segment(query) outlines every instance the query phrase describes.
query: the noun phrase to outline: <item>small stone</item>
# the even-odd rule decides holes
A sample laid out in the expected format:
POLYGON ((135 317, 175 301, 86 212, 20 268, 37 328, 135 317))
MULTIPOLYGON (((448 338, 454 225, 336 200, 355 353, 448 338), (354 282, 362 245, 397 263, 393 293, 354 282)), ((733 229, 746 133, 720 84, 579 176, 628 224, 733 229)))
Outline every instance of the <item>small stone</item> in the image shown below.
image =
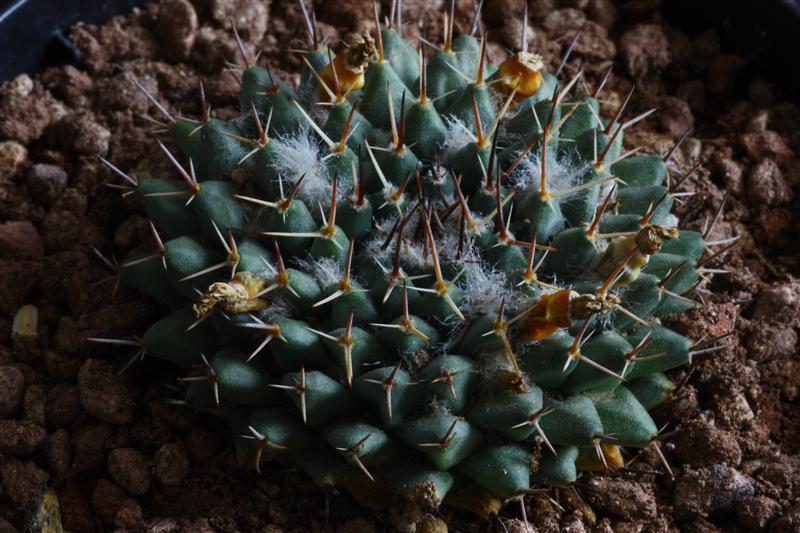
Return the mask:
MULTIPOLYGON (((26 74, 22 74, 13 80, 0 86, 0 107, 3 111, 0 115, 0 140, 12 139, 24 144, 28 144, 39 138, 49 125, 56 121, 67 113, 66 108, 63 103, 55 99, 49 91, 45 89, 39 81, 34 81, 26 74)), ((4 166, 0 163, 0 174, 4 166)))
POLYGON ((683 462, 695 466, 709 466, 719 463, 737 466, 742 462, 742 452, 734 434, 717 428, 711 423, 701 420, 694 420, 686 424, 681 429, 680 436, 674 440, 675 444, 674 452, 683 462))
POLYGON ((10 221, 0 224, 0 258, 7 259, 33 259, 41 257, 44 251, 43 243, 35 226, 29 221, 10 221))
POLYGON ((127 491, 133 494, 144 494, 150 489, 150 471, 149 466, 143 455, 138 450, 131 448, 116 448, 109 453, 107 462, 109 472, 114 481, 127 491))
POLYGON ((784 323, 779 323, 763 321, 758 321, 745 338, 748 357, 753 360, 760 362, 790 358, 797 352, 798 336, 793 327, 784 323))
POLYGON ((27 149, 22 145, 14 141, 0 142, 0 184, 15 176, 22 165, 27 160, 28 154, 27 149))
POLYGON ((690 164, 696 163, 702 154, 703 146, 702 141, 696 137, 688 136, 680 147, 681 156, 690 164))
MULTIPOLYGON (((509 47, 516 50, 519 46, 520 40, 523 30, 523 22, 522 17, 506 20, 502 27, 501 32, 502 41, 509 47)), ((528 22, 527 27, 527 35, 530 43, 535 39, 534 29, 528 22)))
POLYGON ((689 106, 692 112, 696 113, 704 111, 706 106, 705 87, 704 81, 699 79, 694 79, 683 83, 676 89, 676 96, 686 102, 689 106))
POLYGON ((608 35, 608 30, 603 26, 593 21, 586 21, 582 27, 580 28, 581 32, 574 48, 574 55, 588 61, 598 64, 613 60, 617 53, 617 49, 613 40, 608 35))
MULTIPOLYGON (((269 18, 269 2, 246 0, 210 0, 210 10, 212 18, 221 25, 227 27, 232 23, 237 27, 240 35, 245 41, 256 42, 262 39, 266 31, 269 18)), ((344 7, 341 3, 336 7, 344 7)), ((349 24, 354 23, 350 19, 349 24)))
POLYGON ((26 302, 38 284, 41 273, 41 263, 31 260, 0 260, 0 296, 0 313, 12 315, 18 311, 26 302))
MULTIPOLYGON (((238 58, 238 48, 235 40, 231 38, 231 34, 230 30, 219 29, 208 26, 201 26, 198 30, 191 58, 194 61, 202 61, 204 69, 210 72, 215 72, 220 71, 225 68, 230 58, 238 58)), ((248 44, 244 42, 246 51, 252 50, 252 47, 248 48, 248 44)))
POLYGON ((111 438, 113 433, 113 428, 109 424, 103 423, 98 423, 85 426, 81 426, 73 431, 72 438, 73 447, 75 455, 75 463, 78 470, 93 470, 99 468, 105 464, 107 452, 107 444, 111 438))
POLYGON ((132 248, 142 242, 142 237, 149 229, 149 223, 146 218, 138 216, 131 216, 123 221, 116 229, 114 233, 114 244, 122 248, 127 249, 132 248))
MULTIPOLYGON (((102 109, 108 114, 111 110, 127 111, 133 114, 154 114, 151 116, 161 116, 160 112, 156 110, 155 106, 138 86, 131 81, 131 73, 143 88, 158 101, 160 100, 158 80, 151 74, 137 69, 132 72, 128 71, 120 71, 117 75, 96 79, 97 101, 93 108, 102 109)), ((108 176, 107 181, 111 183, 118 183, 123 180, 109 168, 104 168, 105 175, 108 176)), ((112 143, 112 150, 116 146, 112 143)))
POLYGON ((589 18, 604 27, 610 29, 615 23, 618 17, 618 9, 613 0, 588 0, 588 4, 586 11, 589 18))
POLYGON ((794 152, 787 145, 781 136, 776 132, 769 130, 746 133, 740 137, 740 141, 748 158, 752 161, 756 162, 766 158, 771 158, 776 164, 781 165, 785 162, 795 157, 794 152))
POLYGON ((664 69, 670 63, 669 42, 660 24, 639 24, 622 35, 619 40, 619 53, 629 73, 636 78, 642 78, 650 74, 656 73, 664 69))
POLYGON ((79 391, 76 385, 69 383, 57 384, 49 391, 46 410, 47 422, 51 427, 68 427, 79 416, 82 410, 79 391))
MULTIPOLYGON (((558 0, 532 0, 528 2, 529 6, 529 16, 534 20, 544 19, 547 15, 558 8, 560 3, 558 0)), ((490 2, 489 5, 494 4, 494 2, 490 2)))
MULTIPOLYGON (((550 37, 561 36, 568 34, 573 34, 583 26, 586 21, 586 17, 580 10, 574 9, 558 9, 550 12, 545 18, 541 25, 546 34, 550 37)), ((515 1, 513 4, 517 6, 522 4, 515 1)))
POLYGON ((769 124, 769 120, 770 116, 768 110, 760 110, 755 113, 747 122, 745 126, 746 131, 751 132, 761 132, 767 130, 769 124))
POLYGON ((44 364, 45 372, 51 376, 51 378, 58 380, 72 380, 76 379, 81 366, 80 360, 55 351, 48 350, 44 352, 44 364))
POLYGON ((89 111, 75 111, 60 120, 53 129, 53 134, 59 145, 83 155, 98 156, 106 156, 108 153, 111 134, 109 130, 97 122, 95 115, 89 111))
POLYGON ((657 509, 655 497, 651 486, 630 480, 601 476, 596 476, 589 479, 589 484, 593 490, 587 492, 586 496, 593 507, 624 519, 653 519, 657 514, 657 509))
POLYGON ((800 373, 800 361, 794 359, 784 360, 772 361, 761 366, 761 373, 762 379, 772 387, 780 391, 783 397, 790 402, 794 402, 800 395, 800 382, 797 378, 800 373))
POLYGON ((741 499, 753 495, 754 489, 751 480, 733 468, 721 465, 713 466, 683 473, 676 481, 673 496, 675 518, 679 521, 685 521, 698 517, 704 518, 720 513, 732 511, 737 502, 741 499))
POLYGON ((93 98, 95 94, 93 91, 93 78, 86 72, 71 65, 67 64, 53 69, 46 70, 40 74, 40 78, 49 91, 51 91, 55 96, 64 101, 71 107, 91 107, 93 104, 93 98))
POLYGON ((102 249, 105 238, 103 230, 95 221, 85 216, 80 216, 69 210, 55 210, 51 209, 45 216, 41 226, 41 235, 48 255, 90 244, 102 249))
POLYGON ((13 416, 22 404, 25 385, 25 381, 24 376, 20 370, 13 366, 0 366, 0 418, 7 418, 13 416))
POLYGON ((31 453, 39 446, 48 434, 44 428, 26 420, 21 421, 10 419, 0 420, 0 452, 12 455, 23 455, 31 453))
POLYGON ((143 521, 142 510, 136 500, 126 495, 124 491, 111 482, 105 479, 99 479, 91 496, 91 507, 97 515, 106 525, 126 529, 139 529, 143 521))
POLYGON ((86 214, 88 207, 88 198, 84 192, 74 187, 67 187, 52 206, 52 210, 57 211, 65 211, 77 216, 82 216, 86 214))
POLYGON ((772 160, 768 158, 764 158, 755 165, 751 170, 748 177, 747 186, 748 198, 753 205, 757 205, 775 206, 787 204, 792 200, 793 196, 791 189, 785 180, 778 165, 772 160))
POLYGON ((521 19, 524 14, 524 3, 511 0, 493 0, 495 1, 486 2, 482 12, 482 17, 484 21, 499 26, 508 20, 515 19, 521 19))
POLYGON ((166 0, 160 4, 156 30, 163 49, 168 57, 173 60, 180 60, 188 57, 194 45, 198 23, 197 15, 192 4, 186 0, 166 0))
POLYGON ((78 377, 78 385, 81 403, 85 411, 99 419, 114 424, 122 425, 131 423, 135 405, 125 385, 120 382, 112 367, 106 362, 95 359, 88 359, 80 369, 78 377))
POLYGON ((671 96, 663 96, 658 99, 658 106, 659 112, 657 115, 661 128, 674 137, 678 138, 688 130, 694 129, 694 117, 688 103, 685 100, 671 96))
POLYGON ((790 322, 797 319, 796 313, 790 311, 796 309, 800 306, 800 282, 792 282, 778 285, 764 291, 759 294, 754 311, 754 319, 763 320, 773 319, 782 322, 790 322))
POLYGON ((744 175, 743 170, 740 164, 733 160, 728 158, 720 158, 715 164, 717 172, 720 176, 725 185, 725 189, 735 196, 741 196, 744 191, 744 175))
POLYGON ((46 424, 46 405, 48 390, 48 386, 44 384, 32 384, 26 389, 23 402, 24 408, 24 419, 42 427, 46 424))
POLYGON ((747 227, 751 228, 751 233, 754 243, 756 242, 761 246, 772 247, 781 250, 785 247, 787 242, 794 238, 794 225, 797 219, 795 212, 789 208, 783 207, 763 207, 765 208, 755 209, 750 211, 750 222, 747 227))
POLYGON ((41 164, 34 164, 26 174, 25 179, 25 183, 29 193, 38 202, 48 206, 54 202, 65 188, 68 182, 68 174, 60 167, 55 165, 39 163, 41 164))
POLYGON ((1 492, 14 503, 24 508, 33 509, 39 502, 43 493, 47 489, 48 474, 30 461, 21 461, 17 459, 0 457, 0 484, 1 492))
POLYGON ((50 468, 55 474, 60 475, 64 474, 70 469, 72 462, 72 454, 71 435, 64 429, 57 429, 47 437, 42 445, 42 449, 48 461, 50 468))
POLYGON ((182 445, 178 443, 167 443, 160 448, 156 453, 153 460, 155 467, 155 475, 159 482, 165 485, 170 486, 178 485, 189 472, 189 463, 182 445))
POLYGON ((736 515, 739 520, 741 525, 748 531, 764 531, 769 523, 780 513, 781 508, 780 504, 771 498, 764 496, 754 496, 741 499, 736 508, 736 515))
POLYGON ((26 387, 40 380, 40 376, 36 370, 30 365, 23 362, 19 362, 14 365, 17 369, 21 371, 24 377, 25 381, 26 387))
POLYGON ((734 428, 739 428, 755 419, 755 414, 743 393, 737 393, 732 395, 724 395, 714 396, 712 401, 717 418, 721 423, 734 428))
POLYGON ((787 510, 780 519, 775 522, 772 530, 776 533, 795 533, 800 530, 800 503, 797 503, 787 510))
POLYGON ((97 520, 93 515, 90 508, 88 494, 85 493, 85 489, 79 479, 74 477, 68 479, 65 484, 60 490, 58 495, 61 511, 61 519, 64 531, 85 532, 95 531, 98 527, 97 520))

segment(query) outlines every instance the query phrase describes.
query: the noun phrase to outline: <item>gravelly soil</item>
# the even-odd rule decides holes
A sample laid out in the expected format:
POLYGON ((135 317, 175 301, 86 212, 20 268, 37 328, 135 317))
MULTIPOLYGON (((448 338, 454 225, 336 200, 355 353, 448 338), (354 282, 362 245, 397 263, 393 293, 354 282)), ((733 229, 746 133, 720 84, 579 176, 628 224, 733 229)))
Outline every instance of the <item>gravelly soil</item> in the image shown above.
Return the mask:
MULTIPOLYGON (((69 531, 227 532, 392 531, 414 519, 394 511, 361 509, 347 494, 315 492, 298 472, 275 466, 261 477, 236 467, 224 423, 169 403, 174 371, 152 360, 117 376, 129 352, 86 343, 87 336, 118 337, 140 332, 159 315, 154 305, 121 288, 112 296, 113 281, 97 283, 111 274, 89 249, 88 243, 118 258, 147 239, 146 218, 105 183, 117 182, 95 157, 99 153, 136 176, 169 176, 170 170, 155 144, 155 126, 141 116, 159 114, 126 78, 131 72, 172 111, 192 116, 199 113, 198 85, 201 80, 218 117, 234 116, 238 84, 225 65, 239 57, 228 25, 233 17, 251 55, 256 51, 279 72, 294 70, 300 58, 286 51, 302 28, 299 10, 291 0, 167 0, 102 27, 76 26, 70 35, 85 55, 85 68, 55 67, 31 77, 22 76, 0 87, 0 490, 0 533, 39 529, 34 518, 47 488, 60 504, 63 527, 69 531), (12 320, 23 304, 35 304, 39 321, 34 335, 12 335, 12 320)), ((704 306, 672 324, 693 339, 728 334, 722 350, 696 357, 692 365, 670 376, 682 385, 672 401, 656 410, 655 421, 666 426, 662 446, 676 476, 671 480, 652 453, 644 452, 625 471, 584 476, 573 489, 525 497, 526 516, 537 531, 800 531, 800 357, 797 352, 800 300, 798 219, 800 112, 769 80, 751 79, 743 92, 733 90, 744 58, 726 52, 712 29, 690 36, 662 23, 658 1, 534 0, 529 3, 531 48, 545 54, 554 68, 578 28, 583 30, 567 70, 585 69, 591 81, 615 65, 605 99, 612 110, 635 82, 637 108, 659 107, 659 112, 627 135, 629 145, 664 154, 687 128, 695 128, 672 159, 675 176, 699 162, 700 168, 679 208, 684 227, 698 229, 713 217, 727 193, 726 208, 709 239, 741 236, 738 245, 707 264, 730 272, 713 278, 704 306)), ((370 1, 323 2, 316 8, 322 32, 331 43, 370 27, 370 1)), ((523 2, 487 0, 483 20, 490 32, 490 56, 497 57, 518 42, 523 2)), ((526 531, 518 503, 509 505, 488 523, 444 508, 440 516, 452 531, 526 531)), ((406 0, 406 21, 438 11, 441 1, 406 0)), ((467 26, 472 2, 458 2, 458 25, 467 26)), ((441 522, 430 517, 417 531, 440 531, 441 522)), ((426 32, 436 41, 441 22, 430 18, 426 32)))

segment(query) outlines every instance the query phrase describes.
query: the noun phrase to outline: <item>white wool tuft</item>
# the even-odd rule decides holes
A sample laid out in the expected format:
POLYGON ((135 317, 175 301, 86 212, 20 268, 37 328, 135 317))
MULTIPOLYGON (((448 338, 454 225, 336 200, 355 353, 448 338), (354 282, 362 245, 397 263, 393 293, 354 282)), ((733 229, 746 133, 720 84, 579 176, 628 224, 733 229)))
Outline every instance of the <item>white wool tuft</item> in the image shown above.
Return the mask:
POLYGON ((472 315, 481 314, 497 310, 503 298, 510 299, 513 293, 506 287, 506 277, 503 273, 487 268, 486 264, 471 262, 465 264, 461 275, 463 279, 460 284, 464 289, 464 295, 461 304, 463 312, 472 315))
POLYGON ((270 306, 254 314, 262 321, 269 324, 277 318, 287 317, 291 315, 290 307, 286 301, 282 298, 273 296, 270 300, 270 306))
POLYGON ((302 269, 315 277, 322 287, 326 287, 333 284, 340 282, 343 274, 342 270, 338 262, 329 258, 318 258, 320 259, 304 261, 301 263, 302 269))
MULTIPOLYGON (((555 192, 573 187, 580 184, 580 179, 587 169, 587 164, 581 162, 569 155, 560 154, 553 150, 547 150, 546 170, 547 186, 550 191, 555 192)), ((531 151, 524 158, 512 174, 510 180, 515 188, 534 191, 538 191, 541 178, 541 151, 531 151)))
POLYGON ((401 250, 401 260, 403 264, 415 268, 425 268, 432 265, 430 254, 426 254, 422 243, 416 243, 409 240, 404 240, 403 246, 401 250))
POLYGON ((533 298, 522 291, 514 291, 505 273, 490 268, 484 264, 472 262, 465 264, 462 276, 463 280, 458 284, 464 288, 464 296, 460 305, 462 312, 473 316, 499 310, 500 302, 505 300, 507 316, 532 305, 533 298))
POLYGON ((440 258, 444 262, 448 262, 462 264, 466 262, 479 260, 479 255, 478 251, 474 245, 474 236, 465 232, 465 237, 460 256, 459 253, 460 229, 460 214, 453 214, 447 221, 444 234, 436 240, 437 248, 440 258))
POLYGON ((331 184, 325 164, 322 160, 322 156, 319 144, 309 135, 308 130, 304 129, 294 134, 282 136, 274 140, 277 157, 275 168, 284 181, 284 191, 286 192, 305 173, 305 179, 298 192, 298 196, 309 208, 312 212, 316 212, 318 202, 328 205, 331 192, 331 184))
POLYGON ((382 247, 385 240, 385 236, 380 236, 370 239, 365 245, 365 253, 366 253, 377 262, 379 260, 390 256, 390 248, 393 250, 391 246, 384 250, 382 247))
POLYGON ((466 145, 476 140, 474 135, 463 122, 451 116, 443 118, 446 129, 444 143, 442 147, 443 157, 445 161, 454 153, 466 145))

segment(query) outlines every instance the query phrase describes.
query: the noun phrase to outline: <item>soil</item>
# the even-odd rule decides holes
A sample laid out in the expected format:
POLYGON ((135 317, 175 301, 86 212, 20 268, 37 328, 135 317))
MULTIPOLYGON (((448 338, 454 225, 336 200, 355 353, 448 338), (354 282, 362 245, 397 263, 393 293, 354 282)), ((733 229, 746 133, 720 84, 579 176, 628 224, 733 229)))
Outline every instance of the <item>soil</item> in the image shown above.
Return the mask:
MULTIPOLYGON (((105 184, 119 182, 97 159, 98 153, 136 177, 168 176, 170 171, 156 144, 158 126, 143 117, 159 113, 128 81, 131 72, 172 112, 192 116, 200 114, 199 82, 218 116, 234 116, 238 84, 226 67, 239 58, 229 21, 237 23, 247 51, 279 72, 295 71, 301 57, 288 52, 301 34, 302 18, 294 0, 167 0, 99 27, 75 25, 70 36, 84 54, 85 67, 59 66, 0 86, 0 423, 0 532, 44 530, 40 522, 57 500, 64 531, 230 532, 395 531, 410 521, 398 511, 360 508, 346 493, 315 491, 299 472, 275 465, 259 476, 237 466, 224 423, 171 402, 175 371, 151 360, 118 374, 131 352, 86 342, 87 337, 122 337, 143 331, 159 314, 154 305, 106 279, 112 275, 88 245, 118 258, 148 239, 144 214, 105 184)), ((604 98, 612 110, 635 83, 637 108, 659 107, 659 111, 628 134, 627 144, 664 155, 687 128, 694 128, 671 160, 674 177, 700 163, 678 208, 683 228, 702 229, 725 201, 725 208, 708 239, 740 237, 737 245, 709 261, 705 267, 729 271, 715 276, 702 295, 707 305, 671 323, 693 339, 723 337, 721 350, 697 355, 690 366, 671 373, 681 385, 671 401, 654 412, 657 424, 665 426, 661 446, 675 474, 672 480, 651 450, 642 453, 619 473, 586 475, 572 488, 524 497, 525 514, 536 531, 654 532, 659 531, 800 531, 800 356, 797 349, 800 320, 800 224, 796 215, 800 210, 800 108, 785 99, 771 79, 736 80, 745 58, 724 50, 714 30, 687 35, 663 22, 658 1, 534 0, 529 2, 531 46, 556 66, 578 27, 583 29, 566 71, 584 67, 591 83, 615 65, 604 98)), ((526 532, 519 502, 511 502, 488 522, 448 509, 422 520, 416 531, 491 531, 526 532)), ((322 2, 317 11, 322 33, 332 43, 369 27, 370 2, 322 2)), ((519 0, 486 1, 484 16, 493 56, 516 44, 521 26, 519 0)), ((429 15, 443 2, 406 0, 406 21, 429 15)), ((472 2, 458 2, 458 27, 468 27, 472 2)), ((426 32, 433 41, 441 32, 441 21, 428 18, 426 32)), ((412 23, 407 34, 420 33, 412 23)))

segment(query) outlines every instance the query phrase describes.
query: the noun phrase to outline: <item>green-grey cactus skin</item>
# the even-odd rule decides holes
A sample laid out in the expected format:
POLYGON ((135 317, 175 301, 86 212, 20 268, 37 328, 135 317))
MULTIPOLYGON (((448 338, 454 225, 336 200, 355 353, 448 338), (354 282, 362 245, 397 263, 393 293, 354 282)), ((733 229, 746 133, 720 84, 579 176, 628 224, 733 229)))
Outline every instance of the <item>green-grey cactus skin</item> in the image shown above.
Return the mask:
POLYGON ((694 343, 661 323, 660 317, 681 313, 696 304, 689 296, 703 274, 698 264, 709 247, 700 233, 677 229, 666 160, 654 155, 623 156, 623 128, 617 117, 601 119, 604 104, 597 94, 560 94, 555 77, 517 64, 516 54, 498 67, 486 64, 481 42, 473 36, 447 37, 444 46, 424 59, 394 25, 381 31, 380 50, 366 59, 361 73, 334 72, 349 89, 327 103, 319 81, 338 66, 323 44, 310 46, 298 89, 257 65, 242 73, 241 118, 228 122, 206 116, 199 122, 181 118, 170 129, 185 170, 175 179, 142 179, 133 194, 164 239, 155 254, 137 253, 120 266, 120 279, 165 307, 165 316, 143 334, 142 350, 187 370, 205 367, 202 379, 191 373, 184 399, 199 408, 231 418, 238 445, 262 463, 275 459, 295 463, 320 485, 338 485, 355 492, 366 483, 439 506, 455 491, 504 499, 520 495, 535 485, 567 486, 577 478, 580 459, 613 444, 641 448, 653 443, 659 432, 647 411, 668 400, 675 387, 664 373, 690 361, 694 343), (316 166, 301 177, 286 174, 288 152, 283 144, 292 137, 318 147, 316 166), (501 74, 512 67, 520 70, 537 88, 521 95, 506 89, 501 74))

